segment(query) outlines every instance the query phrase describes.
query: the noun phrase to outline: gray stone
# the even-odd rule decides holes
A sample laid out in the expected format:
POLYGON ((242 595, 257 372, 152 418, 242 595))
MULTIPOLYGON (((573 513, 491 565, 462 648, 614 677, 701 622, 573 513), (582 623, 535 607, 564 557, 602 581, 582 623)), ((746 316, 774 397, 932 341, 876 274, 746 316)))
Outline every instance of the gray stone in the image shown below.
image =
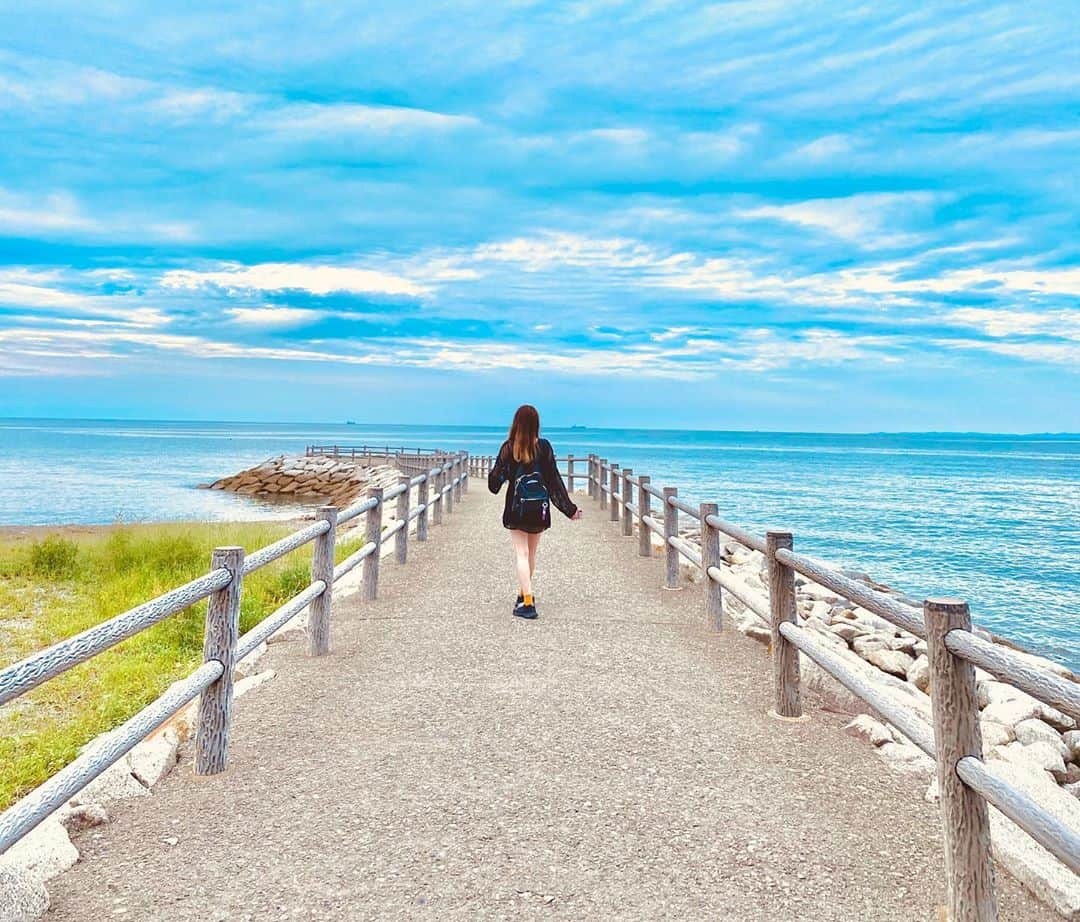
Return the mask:
POLYGON ((1070 757, 1073 761, 1080 762, 1080 730, 1068 730, 1063 735, 1063 740, 1070 750, 1070 757))
POLYGON ((0 861, 5 864, 25 872, 28 880, 35 884, 42 884, 73 866, 80 855, 70 840, 67 830, 54 815, 45 820, 7 850, 0 861))
POLYGON ((148 795, 150 791, 132 775, 130 763, 127 757, 124 757, 101 774, 74 797, 71 802, 75 805, 90 804, 106 804, 113 801, 148 795))
POLYGON ((75 805, 68 803, 55 812, 55 817, 70 833, 110 823, 110 818, 104 807, 99 804, 87 804, 75 805))
POLYGON ((907 671, 915 660, 908 654, 899 651, 884 649, 872 649, 862 655, 864 659, 889 674, 906 679, 907 671))
POLYGON ((1062 759, 1068 759, 1070 755, 1070 750, 1059 733, 1048 724, 1037 718, 1031 718, 1020 722, 1014 728, 1016 740, 1025 745, 1029 745, 1039 742, 1045 742, 1061 754, 1062 759))
POLYGON ((888 649, 887 641, 885 638, 875 634, 866 634, 866 635, 858 637, 852 642, 852 648, 861 656, 866 659, 868 653, 872 651, 888 649))
POLYGON ((46 913, 49 908, 49 898, 46 888, 23 869, 4 860, 0 860, 0 919, 4 922, 32 922, 46 913))
POLYGON ((888 648, 895 651, 899 651, 915 656, 914 651, 917 639, 913 635, 903 634, 897 634, 888 641, 888 648))
POLYGON ((854 622, 842 621, 838 621, 829 625, 829 630, 837 636, 849 643, 867 634, 867 630, 863 627, 854 622))
POLYGON ((989 753, 994 747, 1006 745, 1015 738, 1012 729, 1004 725, 992 721, 980 720, 980 727, 984 753, 989 753))
POLYGON ((932 774, 935 769, 935 763, 919 749, 913 745, 894 742, 887 742, 880 746, 877 751, 890 767, 898 771, 925 774, 932 774))
POLYGON ((147 788, 152 787, 176 765, 178 757, 179 735, 175 729, 167 727, 134 747, 128 757, 132 775, 147 788))
POLYGON ((874 746, 878 747, 893 741, 893 736, 888 727, 866 714, 859 714, 850 723, 845 726, 844 731, 850 735, 864 740, 874 746))
POLYGON ((1040 741, 1025 745, 1020 742, 1014 742, 998 748, 995 753, 1010 763, 1022 766, 1029 765, 1046 772, 1065 774, 1065 765, 1060 753, 1048 743, 1040 741))
POLYGON ((930 669, 927 655, 923 654, 914 659, 908 668, 906 674, 907 680, 916 686, 920 691, 927 692, 929 688, 930 680, 930 669))

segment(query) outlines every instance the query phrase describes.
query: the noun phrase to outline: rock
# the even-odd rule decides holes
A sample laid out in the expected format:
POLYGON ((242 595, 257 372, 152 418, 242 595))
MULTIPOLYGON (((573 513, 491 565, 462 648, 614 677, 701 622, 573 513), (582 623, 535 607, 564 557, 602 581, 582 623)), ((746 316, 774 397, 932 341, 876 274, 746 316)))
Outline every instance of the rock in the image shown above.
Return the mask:
POLYGON ((1015 738, 1012 729, 1004 725, 991 721, 981 720, 980 724, 984 753, 989 753, 994 747, 1006 745, 1015 738))
POLYGON ((907 671, 915 660, 909 655, 902 652, 883 648, 870 650, 862 657, 867 661, 888 673, 906 679, 907 671))
POLYGON ((1080 730, 1068 730, 1063 735, 1063 740, 1070 750, 1070 758, 1076 762, 1080 762, 1080 730))
POLYGON ((903 652, 914 656, 914 650, 917 638, 912 635, 898 634, 888 640, 888 646, 890 650, 903 652))
POLYGON ((864 740, 873 746, 878 747, 893 741, 893 736, 886 725, 865 714, 859 714, 843 729, 847 734, 864 740))
POLYGON ((50 902, 46 887, 20 867, 0 858, 0 918, 6 922, 32 922, 47 912, 50 902))
POLYGON ((1034 718, 1039 718, 1061 733, 1075 728, 1075 721, 1067 715, 1008 684, 994 681, 989 681, 977 686, 981 703, 983 699, 987 701, 982 713, 983 718, 1014 727, 1022 721, 1034 718))
POLYGON ((132 775, 128 758, 124 757, 107 769, 73 798, 71 803, 75 805, 92 804, 106 804, 113 801, 148 795, 150 791, 132 775))
POLYGON ((1014 731, 1016 740, 1025 745, 1029 745, 1039 742, 1045 742, 1061 754, 1062 759, 1068 759, 1070 755, 1070 749, 1061 736, 1048 724, 1036 717, 1021 721, 1015 725, 1014 731))
POLYGON ((244 678, 239 681, 234 683, 233 692, 234 700, 239 698, 248 692, 273 679, 277 673, 273 670, 266 670, 255 675, 244 678))
POLYGON ((128 756, 132 775, 147 788, 152 787, 177 764, 180 737, 175 729, 167 727, 134 747, 128 756))
POLYGON ((993 754, 999 756, 1010 763, 1022 766, 1030 766, 1045 772, 1065 774, 1064 762, 1059 752, 1049 744, 1041 740, 1027 745, 1019 742, 1011 743, 994 750, 993 754))
POLYGON ((109 823, 111 819, 104 807, 99 804, 87 804, 75 805, 68 803, 56 811, 55 815, 58 821, 71 833, 80 831, 109 823))
POLYGON ((855 639, 852 644, 852 648, 862 657, 866 659, 868 653, 879 650, 883 650, 888 648, 886 639, 876 634, 866 634, 855 639))
POLYGON ((1057 779, 1060 784, 1065 785, 1071 785, 1080 782, 1080 764, 1067 762, 1064 777, 1057 779))
POLYGON ((904 772, 931 774, 935 769, 935 763, 919 749, 913 745, 894 742, 887 742, 878 748, 877 751, 890 767, 896 770, 904 772))
POLYGON ((25 873, 27 879, 34 885, 41 885, 74 865, 79 857, 78 851, 69 838, 67 830, 55 816, 50 816, 8 849, 0 859, 0 864, 9 866, 25 873))
POLYGON ((913 660, 907 669, 906 676, 907 680, 913 684, 922 691, 928 692, 930 681, 930 671, 928 658, 924 653, 913 660))
POLYGON ((741 629, 745 635, 759 642, 767 645, 772 643, 771 629, 761 626, 760 622, 748 624, 745 629, 741 629))
MULTIPOLYGON (((1072 920, 1080 920, 1080 877, 1074 874, 1024 832, 991 806, 989 811, 994 852, 998 860, 1032 892, 1066 918, 1072 920)), ((998 776, 1036 801, 1042 808, 1072 829, 1080 828, 1080 800, 1059 787, 1042 772, 1032 773, 1020 765, 993 759, 992 766, 998 776)))
POLYGON ((1080 782, 1072 782, 1064 785, 1062 789, 1063 790, 1080 800, 1080 782))
POLYGON ((809 612, 810 616, 818 618, 824 622, 828 623, 829 619, 830 607, 829 603, 820 599, 818 599, 813 602, 809 612))
POLYGON ((867 634, 866 629, 854 622, 844 621, 838 621, 829 625, 829 630, 840 638, 849 643, 867 634))

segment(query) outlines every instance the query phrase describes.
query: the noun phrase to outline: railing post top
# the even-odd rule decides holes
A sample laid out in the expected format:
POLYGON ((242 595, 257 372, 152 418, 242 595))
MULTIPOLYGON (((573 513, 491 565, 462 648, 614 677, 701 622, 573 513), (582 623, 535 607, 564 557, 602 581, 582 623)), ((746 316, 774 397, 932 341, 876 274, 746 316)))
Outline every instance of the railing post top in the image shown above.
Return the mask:
POLYGON ((338 514, 338 507, 331 505, 317 507, 316 516, 319 519, 324 519, 332 521, 336 521, 338 514))
POLYGON ((227 566, 234 561, 243 559, 245 551, 242 546, 221 546, 213 548, 212 557, 215 562, 220 561, 223 565, 227 566))
POLYGON ((639 475, 639 481, 643 483, 647 483, 651 482, 651 477, 648 475, 641 474, 643 475, 639 475))
POLYGON ((630 474, 634 473, 633 472, 632 468, 626 467, 622 467, 622 471, 624 475, 630 474))
POLYGON ((955 597, 930 597, 925 600, 924 605, 924 611, 929 614, 937 615, 956 614, 968 611, 968 606, 965 600, 955 597))
POLYGON ((718 514, 718 504, 715 502, 702 502, 700 505, 700 514, 702 523, 707 524, 705 521, 707 515, 714 515, 718 514))
POLYGON ((664 497, 675 496, 678 494, 678 488, 676 487, 665 486, 662 490, 664 497))
POLYGON ((766 539, 767 551, 771 552, 779 548, 791 548, 793 545, 793 536, 790 531, 782 530, 768 530, 766 533, 766 539))

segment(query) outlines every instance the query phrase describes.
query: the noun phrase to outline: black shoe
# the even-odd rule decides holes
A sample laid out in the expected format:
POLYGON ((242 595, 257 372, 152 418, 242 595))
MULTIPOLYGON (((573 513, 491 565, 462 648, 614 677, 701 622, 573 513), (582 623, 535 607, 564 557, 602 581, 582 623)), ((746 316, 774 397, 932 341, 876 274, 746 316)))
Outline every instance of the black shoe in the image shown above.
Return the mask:
POLYGON ((516 599, 515 608, 519 607, 524 603, 524 596, 520 592, 516 599))
POLYGON ((514 615, 528 620, 536 619, 538 615, 535 605, 529 605, 522 604, 515 606, 513 612, 514 615))

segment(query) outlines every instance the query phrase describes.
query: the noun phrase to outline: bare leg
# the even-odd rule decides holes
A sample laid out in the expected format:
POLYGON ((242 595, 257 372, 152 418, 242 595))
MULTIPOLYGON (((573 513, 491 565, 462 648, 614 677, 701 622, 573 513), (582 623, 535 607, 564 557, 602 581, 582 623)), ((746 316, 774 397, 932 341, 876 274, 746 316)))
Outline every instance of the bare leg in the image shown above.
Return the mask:
POLYGON ((534 534, 528 534, 528 550, 530 578, 535 574, 536 559, 540 540, 542 533, 536 533, 534 534))
POLYGON ((515 565, 520 589, 524 595, 532 595, 529 536, 526 532, 516 530, 509 530, 515 557, 515 565))

